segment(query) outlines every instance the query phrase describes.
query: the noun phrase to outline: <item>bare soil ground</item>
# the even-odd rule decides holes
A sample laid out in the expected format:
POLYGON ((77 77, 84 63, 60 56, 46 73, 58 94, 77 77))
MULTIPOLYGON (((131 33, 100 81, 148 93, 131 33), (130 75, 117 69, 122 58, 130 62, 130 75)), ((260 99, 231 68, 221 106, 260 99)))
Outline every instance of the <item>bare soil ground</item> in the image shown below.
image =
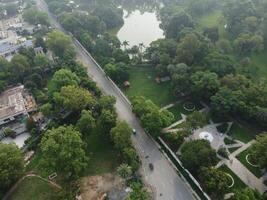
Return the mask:
MULTIPOLYGON (((106 173, 106 174, 99 175, 86 177, 81 180, 81 194, 82 200, 102 200, 105 194, 112 192, 112 196, 114 196, 114 191, 116 191, 115 197, 116 199, 114 200, 120 200, 121 198, 125 198, 125 186, 123 180, 117 176, 110 173, 106 173)), ((114 197, 109 196, 109 199, 113 199, 114 197)))

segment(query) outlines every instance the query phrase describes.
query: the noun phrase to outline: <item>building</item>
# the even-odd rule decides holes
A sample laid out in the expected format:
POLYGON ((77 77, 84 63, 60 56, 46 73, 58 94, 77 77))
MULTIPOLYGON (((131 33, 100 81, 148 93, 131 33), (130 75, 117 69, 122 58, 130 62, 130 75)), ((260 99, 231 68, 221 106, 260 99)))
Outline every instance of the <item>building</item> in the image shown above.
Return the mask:
POLYGON ((29 48, 33 47, 33 43, 32 40, 26 40, 26 41, 16 44, 8 42, 4 42, 0 43, 0 56, 7 59, 9 61, 11 60, 14 54, 16 54, 19 50, 19 49, 24 47, 25 48, 29 48))
POLYGON ((19 86, 8 89, 0 94, 0 125, 2 125, 10 122, 15 120, 21 116, 24 115, 28 116, 30 112, 36 111, 37 106, 36 105, 34 98, 25 90, 23 85, 19 86))

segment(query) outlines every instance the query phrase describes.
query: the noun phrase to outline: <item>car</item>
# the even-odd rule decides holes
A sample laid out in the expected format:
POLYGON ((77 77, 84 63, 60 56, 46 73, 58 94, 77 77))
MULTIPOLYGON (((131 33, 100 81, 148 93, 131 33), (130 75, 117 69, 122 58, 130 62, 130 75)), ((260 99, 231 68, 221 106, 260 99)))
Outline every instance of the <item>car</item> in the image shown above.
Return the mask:
POLYGON ((152 163, 149 163, 149 168, 152 172, 154 168, 154 167, 152 163))
POLYGON ((135 136, 136 134, 137 133, 135 129, 132 129, 132 132, 135 136))

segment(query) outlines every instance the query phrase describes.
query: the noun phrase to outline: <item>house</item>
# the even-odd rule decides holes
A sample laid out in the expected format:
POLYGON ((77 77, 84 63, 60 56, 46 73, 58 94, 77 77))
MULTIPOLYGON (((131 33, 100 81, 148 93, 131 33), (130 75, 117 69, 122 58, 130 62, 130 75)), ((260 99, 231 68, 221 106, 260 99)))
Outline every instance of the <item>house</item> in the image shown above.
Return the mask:
POLYGON ((22 85, 20 86, 19 86, 8 89, 0 94, 0 125, 6 124, 12 121, 14 121, 21 116, 25 115, 28 116, 30 112, 36 111, 37 107, 34 98, 25 90, 23 85, 22 85))
POLYGON ((26 40, 26 41, 16 44, 9 42, 4 42, 0 43, 0 56, 7 59, 9 62, 12 59, 13 55, 17 53, 19 50, 19 49, 24 47, 25 48, 29 48, 33 47, 33 43, 32 40, 26 40))

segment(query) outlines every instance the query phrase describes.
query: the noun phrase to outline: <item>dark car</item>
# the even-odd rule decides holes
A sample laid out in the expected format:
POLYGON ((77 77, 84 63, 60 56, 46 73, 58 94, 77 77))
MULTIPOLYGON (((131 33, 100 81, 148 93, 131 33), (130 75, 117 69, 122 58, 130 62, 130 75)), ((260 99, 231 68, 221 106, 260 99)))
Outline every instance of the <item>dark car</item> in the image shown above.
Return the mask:
POLYGON ((149 168, 151 171, 155 168, 154 167, 152 163, 149 163, 149 168))

